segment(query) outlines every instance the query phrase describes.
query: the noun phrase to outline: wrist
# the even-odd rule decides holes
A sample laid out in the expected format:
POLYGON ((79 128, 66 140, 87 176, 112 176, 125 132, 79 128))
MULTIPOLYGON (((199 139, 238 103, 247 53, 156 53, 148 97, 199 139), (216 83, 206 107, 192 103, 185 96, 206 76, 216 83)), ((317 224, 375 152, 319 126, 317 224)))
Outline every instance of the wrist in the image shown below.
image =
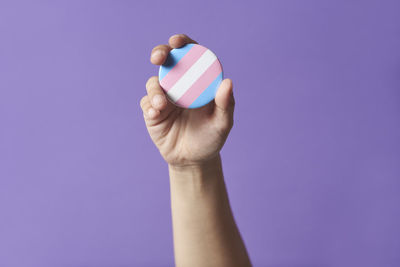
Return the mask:
POLYGON ((169 170, 171 172, 175 174, 194 175, 200 175, 214 172, 218 171, 222 169, 221 158, 219 153, 214 157, 201 162, 192 163, 184 164, 168 164, 169 170))
POLYGON ((194 164, 176 165, 169 165, 169 169, 171 192, 172 196, 182 201, 186 201, 190 199, 201 199, 213 192, 216 192, 224 188, 223 173, 222 169, 221 158, 219 154, 215 157, 209 160, 194 164))

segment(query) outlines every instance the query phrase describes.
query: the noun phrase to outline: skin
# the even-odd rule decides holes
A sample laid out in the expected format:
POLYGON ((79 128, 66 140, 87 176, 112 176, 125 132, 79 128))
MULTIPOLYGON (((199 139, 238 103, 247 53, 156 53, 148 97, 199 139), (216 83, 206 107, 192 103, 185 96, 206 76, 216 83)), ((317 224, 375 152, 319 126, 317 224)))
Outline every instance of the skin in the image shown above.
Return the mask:
MULTIPOLYGON (((162 156, 168 164, 169 169, 171 193, 171 204, 173 227, 175 260, 176 266, 216 266, 220 267, 227 266, 251 266, 248 255, 232 214, 224 181, 220 152, 233 125, 233 118, 235 102, 233 95, 233 85, 231 79, 225 79, 218 88, 215 100, 198 109, 183 109, 170 102, 166 97, 158 81, 158 76, 153 76, 146 83, 147 94, 140 101, 145 123, 150 136, 162 156)), ((171 36, 167 45, 159 45, 153 48, 150 59, 151 63, 158 65, 163 64, 170 50, 196 41, 183 34, 171 36)))

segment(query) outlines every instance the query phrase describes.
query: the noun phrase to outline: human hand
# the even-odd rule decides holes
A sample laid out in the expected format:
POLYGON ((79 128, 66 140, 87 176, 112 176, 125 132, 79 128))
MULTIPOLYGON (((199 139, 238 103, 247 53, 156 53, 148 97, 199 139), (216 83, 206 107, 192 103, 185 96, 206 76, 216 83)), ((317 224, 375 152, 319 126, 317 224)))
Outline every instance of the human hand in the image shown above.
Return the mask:
MULTIPOLYGON (((141 99, 140 104, 143 111, 145 123, 150 136, 160 153, 169 165, 178 167, 183 166, 200 165, 216 158, 219 154, 233 125, 234 100, 232 90, 233 88, 232 81, 228 79, 223 80, 218 89, 216 95, 215 100, 202 107, 195 109, 185 109, 177 106, 168 100, 164 92, 161 87, 157 76, 150 77, 146 84, 147 94, 141 99)), ((168 45, 159 45, 153 48, 150 60, 154 65, 162 65, 167 58, 168 54, 171 49, 181 47, 188 43, 197 43, 185 35, 181 34, 170 37, 168 45)))

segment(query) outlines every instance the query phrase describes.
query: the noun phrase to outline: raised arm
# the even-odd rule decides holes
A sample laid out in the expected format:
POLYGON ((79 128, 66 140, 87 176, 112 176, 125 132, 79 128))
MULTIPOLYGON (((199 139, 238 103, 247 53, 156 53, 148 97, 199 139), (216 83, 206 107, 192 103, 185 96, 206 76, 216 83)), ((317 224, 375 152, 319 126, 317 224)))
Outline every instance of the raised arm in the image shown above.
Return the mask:
MULTIPOLYGON (((177 266, 219 266, 236 266, 245 267, 251 265, 245 248, 231 211, 224 181, 221 159, 219 152, 223 146, 233 124, 234 99, 232 92, 232 82, 228 79, 224 80, 219 87, 215 100, 203 107, 191 110, 179 108, 168 101, 159 84, 157 77, 151 77, 146 84, 147 95, 142 98, 141 103, 147 128, 151 138, 168 164, 170 177, 172 218, 173 222, 175 261, 177 266)), ((151 57, 151 63, 158 65, 163 64, 170 50, 194 41, 185 35, 175 35, 170 38, 168 45, 161 45, 154 48, 151 57)))

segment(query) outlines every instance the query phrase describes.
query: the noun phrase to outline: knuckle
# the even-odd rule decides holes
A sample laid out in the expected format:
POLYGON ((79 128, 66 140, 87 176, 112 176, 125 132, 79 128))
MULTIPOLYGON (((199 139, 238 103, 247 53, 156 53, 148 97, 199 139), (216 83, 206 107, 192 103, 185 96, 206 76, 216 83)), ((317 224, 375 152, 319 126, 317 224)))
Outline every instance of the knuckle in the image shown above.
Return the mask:
POLYGON ((234 121, 233 123, 233 118, 229 117, 231 118, 226 118, 221 121, 218 125, 218 127, 219 131, 224 132, 228 132, 232 129, 233 125, 234 121))
POLYGON ((225 127, 228 131, 232 129, 234 124, 234 119, 233 114, 230 114, 230 115, 227 119, 225 127))
POLYGON ((157 76, 153 76, 149 78, 146 83, 146 88, 149 89, 153 87, 155 82, 158 81, 158 77, 157 76))
POLYGON ((155 50, 166 48, 165 47, 165 45, 159 45, 155 46, 152 50, 153 53, 155 50))
POLYGON ((232 129, 235 123, 234 122, 234 118, 232 118, 231 120, 230 118, 229 125, 229 129, 232 129))
POLYGON ((233 119, 229 118, 223 123, 223 126, 222 126, 224 130, 230 130, 232 128, 233 124, 233 119))
POLYGON ((149 87, 151 82, 151 78, 150 78, 146 81, 146 85, 145 85, 147 89, 149 87))
POLYGON ((140 101, 140 105, 142 109, 143 109, 147 100, 147 95, 145 96, 143 96, 140 101))
POLYGON ((179 37, 181 34, 175 34, 171 36, 170 35, 169 41, 170 41, 175 38, 179 37))

